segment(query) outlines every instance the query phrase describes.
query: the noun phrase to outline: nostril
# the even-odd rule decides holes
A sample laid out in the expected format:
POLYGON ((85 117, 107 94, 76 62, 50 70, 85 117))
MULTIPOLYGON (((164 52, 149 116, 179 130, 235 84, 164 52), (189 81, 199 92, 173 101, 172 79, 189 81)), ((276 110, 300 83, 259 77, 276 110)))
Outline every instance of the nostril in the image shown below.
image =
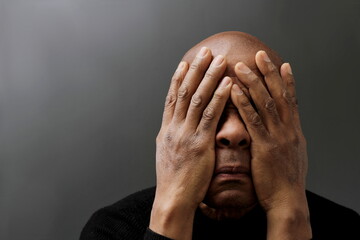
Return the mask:
POLYGON ((223 137, 220 141, 223 145, 228 146, 230 145, 230 141, 224 138, 223 137))
POLYGON ((247 141, 245 140, 243 140, 239 142, 239 146, 243 146, 247 144, 247 141))

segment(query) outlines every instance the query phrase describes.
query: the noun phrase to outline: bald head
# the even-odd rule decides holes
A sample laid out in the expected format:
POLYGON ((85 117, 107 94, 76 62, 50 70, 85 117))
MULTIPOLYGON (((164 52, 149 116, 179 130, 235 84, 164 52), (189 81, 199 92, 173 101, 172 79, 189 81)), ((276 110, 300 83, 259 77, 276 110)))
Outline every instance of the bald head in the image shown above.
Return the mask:
POLYGON ((256 66, 255 61, 255 54, 260 50, 265 50, 275 65, 279 68, 283 62, 279 55, 254 36, 242 32, 232 31, 224 32, 213 35, 205 39, 193 47, 184 55, 183 60, 191 64, 197 53, 202 47, 206 47, 210 49, 213 56, 222 55, 226 58, 227 62, 227 68, 225 74, 226 76, 235 77, 234 67, 239 61, 243 62, 255 72, 255 73, 260 75, 260 73, 256 66))

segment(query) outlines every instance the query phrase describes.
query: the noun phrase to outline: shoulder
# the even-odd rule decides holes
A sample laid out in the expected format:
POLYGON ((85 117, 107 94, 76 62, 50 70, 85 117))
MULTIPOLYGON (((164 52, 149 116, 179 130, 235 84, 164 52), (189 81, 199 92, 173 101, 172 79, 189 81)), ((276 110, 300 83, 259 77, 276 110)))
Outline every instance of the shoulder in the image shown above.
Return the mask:
POLYGON ((143 234, 148 226, 150 219, 150 215, 155 193, 155 187, 150 187, 152 188, 145 189, 132 194, 115 203, 100 209, 93 213, 89 220, 82 231, 80 239, 88 240, 93 239, 142 239, 143 234))
POLYGON ((358 230, 360 227, 360 217, 358 213, 351 209, 336 203, 312 192, 306 191, 307 197, 310 214, 310 219, 312 227, 314 239, 333 239, 333 237, 337 237, 340 239, 346 239, 343 237, 350 236, 360 236, 360 231, 358 230))
POLYGON ((131 209, 133 212, 133 210, 137 210, 141 211, 146 209, 148 210, 152 210, 147 208, 150 206, 151 207, 152 206, 155 194, 155 187, 151 187, 134 193, 122 199, 111 205, 104 208, 102 209, 107 210, 112 210, 119 211, 123 210, 127 211, 131 209))
POLYGON ((308 203, 310 211, 310 212, 314 214, 314 217, 331 216, 335 216, 345 218, 359 218, 359 214, 353 210, 334 202, 321 196, 310 191, 306 191, 308 203))

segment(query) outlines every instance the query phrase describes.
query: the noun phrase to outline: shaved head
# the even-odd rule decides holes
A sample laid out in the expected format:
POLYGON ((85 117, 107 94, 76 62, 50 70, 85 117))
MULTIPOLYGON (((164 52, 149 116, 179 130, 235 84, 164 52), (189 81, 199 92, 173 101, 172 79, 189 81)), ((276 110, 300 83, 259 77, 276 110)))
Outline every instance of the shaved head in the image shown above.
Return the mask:
MULTIPOLYGON (((219 55, 225 56, 226 62, 226 69, 222 76, 231 76, 233 83, 238 84, 245 94, 249 96, 248 88, 239 80, 234 69, 237 63, 242 62, 248 67, 264 82, 264 78, 257 66, 255 59, 256 54, 261 50, 265 52, 279 70, 283 62, 277 53, 255 37, 242 32, 232 31, 215 34, 205 39, 190 49, 184 56, 182 60, 191 64, 202 47, 206 47, 211 50, 213 58, 219 55)), ((249 143, 251 140, 244 123, 237 109, 229 98, 217 127, 216 139, 215 168, 220 169, 225 166, 240 166, 250 170, 251 169, 250 156, 250 151, 248 145, 244 146, 240 145, 241 139, 249 143), (228 145, 221 141, 225 139, 229 142, 240 144, 228 145)), ((228 218, 237 218, 254 207, 257 203, 257 198, 251 177, 246 177, 240 181, 226 181, 214 174, 203 203, 203 212, 209 216, 212 210, 208 208, 216 209, 219 214, 214 218, 219 218, 222 214, 228 218)))
POLYGON ((235 31, 227 31, 229 32, 224 32, 213 35, 205 39, 193 47, 184 55, 183 60, 189 63, 191 63, 195 57, 197 52, 203 47, 206 47, 210 49, 214 57, 218 55, 222 55, 226 58, 227 62, 227 68, 224 75, 226 76, 235 77, 234 67, 239 61, 243 62, 258 75, 261 76, 261 75, 255 63, 255 54, 260 50, 265 50, 275 65, 279 68, 283 62, 279 55, 275 51, 271 49, 258 39, 255 37, 246 33, 235 31))

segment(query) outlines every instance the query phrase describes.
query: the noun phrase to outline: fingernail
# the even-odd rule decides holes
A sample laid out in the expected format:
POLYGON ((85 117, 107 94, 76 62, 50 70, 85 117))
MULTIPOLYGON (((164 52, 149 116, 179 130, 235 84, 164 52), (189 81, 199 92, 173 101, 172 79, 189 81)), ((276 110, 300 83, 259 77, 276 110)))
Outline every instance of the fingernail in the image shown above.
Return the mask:
POLYGON ((270 63, 268 62, 272 62, 271 61, 266 52, 264 50, 263 53, 263 59, 264 61, 270 63))
POLYGON ((215 66, 217 66, 222 65, 220 64, 224 61, 224 57, 222 55, 218 55, 218 57, 217 55, 213 61, 213 65, 215 66))
POLYGON ((293 75, 291 67, 289 63, 287 63, 288 65, 288 69, 287 67, 288 74, 293 75))
POLYGON ((246 74, 248 74, 252 71, 243 63, 241 62, 237 64, 237 68, 241 73, 246 74))
POLYGON ((236 84, 233 85, 234 90, 237 95, 242 95, 243 93, 243 91, 239 88, 240 87, 236 84))
POLYGON ((226 77, 221 81, 220 86, 220 88, 224 88, 228 86, 230 84, 231 80, 231 78, 227 77, 226 77))
POLYGON ((208 49, 206 47, 202 47, 197 56, 201 58, 205 56, 207 53, 208 49))

